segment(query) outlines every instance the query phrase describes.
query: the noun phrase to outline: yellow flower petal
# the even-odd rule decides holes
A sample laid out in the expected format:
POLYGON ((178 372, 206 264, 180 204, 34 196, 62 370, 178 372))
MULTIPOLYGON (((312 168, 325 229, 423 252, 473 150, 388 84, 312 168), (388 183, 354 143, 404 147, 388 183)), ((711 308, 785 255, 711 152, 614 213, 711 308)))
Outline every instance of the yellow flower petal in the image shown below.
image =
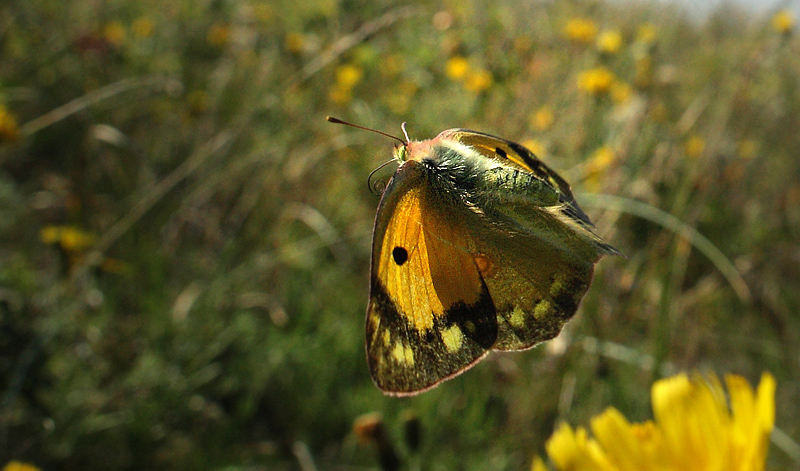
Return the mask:
POLYGON ((3 467, 2 471, 41 471, 38 467, 27 463, 23 463, 18 461, 11 461, 3 467))
POLYGON ((360 67, 350 64, 345 64, 338 67, 336 71, 336 82, 342 89, 350 89, 360 82, 363 77, 363 71, 360 67))
POLYGON ((591 43, 594 39, 597 33, 597 28, 592 20, 584 18, 572 18, 567 23, 564 29, 565 35, 571 40, 578 43, 591 43))
POLYGON ((455 80, 462 80, 467 74, 469 70, 469 64, 466 58, 462 56, 454 56, 449 59, 446 64, 446 74, 450 79, 455 80))
POLYGON ((531 117, 531 124, 536 130, 543 131, 549 130, 554 122, 554 114, 551 107, 545 105, 536 110, 531 117))
POLYGON ((483 92, 489 89, 493 82, 493 76, 488 70, 480 69, 468 74, 464 83, 464 88, 471 92, 478 93, 483 92))
POLYGON ((610 469, 624 471, 645 470, 704 470, 763 471, 775 413, 774 398, 776 385, 773 377, 765 372, 755 393, 750 385, 741 377, 729 375, 725 378, 730 404, 729 408, 722 382, 714 374, 704 378, 696 374, 690 378, 684 374, 657 381, 651 391, 655 421, 631 425, 617 409, 610 408, 592 420, 591 426, 595 439, 589 438, 585 429, 579 428, 575 431, 568 425, 561 425, 546 444, 548 454, 559 470, 572 471, 610 469))
POLYGON ((603 54, 615 54, 621 49, 623 42, 623 38, 621 34, 618 30, 606 30, 599 35, 596 42, 596 46, 599 52, 603 54))
POLYGON ((611 89, 616 80, 616 78, 611 71, 604 67, 599 67, 587 70, 582 72, 578 75, 577 84, 579 89, 590 94, 597 95, 608 93, 611 89))
POLYGON ((777 12, 773 17, 771 21, 773 29, 778 32, 783 34, 787 34, 791 32, 794 27, 795 23, 795 19, 793 14, 788 10, 783 9, 777 12))
POLYGON ((562 424, 545 444, 548 455, 559 470, 572 470, 601 471, 613 469, 604 452, 597 442, 588 438, 587 430, 579 427, 575 432, 568 424, 562 424))
POLYGON ((532 466, 531 471, 549 471, 544 462, 538 455, 534 459, 532 466))

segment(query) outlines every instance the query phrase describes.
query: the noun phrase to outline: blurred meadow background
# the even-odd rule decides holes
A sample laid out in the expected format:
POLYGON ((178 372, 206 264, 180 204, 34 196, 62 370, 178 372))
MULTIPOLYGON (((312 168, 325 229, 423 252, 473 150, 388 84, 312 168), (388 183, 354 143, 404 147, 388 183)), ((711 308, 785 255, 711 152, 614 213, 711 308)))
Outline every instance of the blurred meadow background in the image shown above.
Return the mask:
MULTIPOLYGON (((0 467, 13 460, 46 470, 201 469, 356 470, 360 469, 527 470, 558 422, 584 426, 609 405, 618 408, 633 422, 651 418, 649 389, 653 380, 681 371, 736 373, 756 384, 763 370, 777 377, 777 418, 767 468, 788 469, 800 467, 800 47, 793 14, 777 9, 757 14, 723 5, 699 18, 679 6, 631 1, 422 1, 403 6, 362 0, 58 1, 8 0, 0 6, 0 467), (405 120, 412 138, 424 139, 454 126, 475 129, 524 143, 569 181, 602 236, 628 256, 601 259, 592 288, 560 338, 524 353, 494 354, 467 373, 420 397, 385 398, 368 378, 363 339, 372 222, 379 198, 366 187, 369 173, 390 157, 391 139, 326 122, 326 114, 396 134, 405 120)), ((394 166, 377 174, 386 181, 394 166)))

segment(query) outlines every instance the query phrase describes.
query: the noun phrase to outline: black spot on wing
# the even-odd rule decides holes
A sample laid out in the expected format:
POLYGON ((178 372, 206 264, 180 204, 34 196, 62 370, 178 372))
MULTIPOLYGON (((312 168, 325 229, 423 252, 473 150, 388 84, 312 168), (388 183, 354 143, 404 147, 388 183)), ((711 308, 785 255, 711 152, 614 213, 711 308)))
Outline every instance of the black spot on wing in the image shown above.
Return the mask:
POLYGON ((408 259, 408 253, 406 249, 402 247, 396 246, 392 251, 392 256, 395 262, 398 266, 402 266, 408 259))

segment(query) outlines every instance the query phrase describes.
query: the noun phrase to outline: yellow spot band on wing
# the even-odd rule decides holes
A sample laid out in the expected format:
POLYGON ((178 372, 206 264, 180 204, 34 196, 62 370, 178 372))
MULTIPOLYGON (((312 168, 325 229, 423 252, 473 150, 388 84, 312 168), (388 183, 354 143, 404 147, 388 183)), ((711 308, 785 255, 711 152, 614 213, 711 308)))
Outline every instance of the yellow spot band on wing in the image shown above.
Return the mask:
POLYGON ((525 313, 520 307, 516 306, 513 310, 508 317, 508 321, 513 327, 520 328, 524 327, 526 318, 525 313))
POLYGON ((452 326, 441 330, 441 334, 443 342, 448 351, 452 353, 455 353, 459 351, 462 345, 463 341, 463 334, 461 330, 456 324, 452 326))
POLYGON ((399 363, 409 367, 414 365, 414 356, 413 352, 411 348, 405 345, 400 342, 396 342, 394 346, 392 353, 393 358, 399 363))
POLYGON ((534 309, 534 315, 535 319, 540 319, 547 315, 552 309, 552 302, 543 299, 538 303, 534 309))

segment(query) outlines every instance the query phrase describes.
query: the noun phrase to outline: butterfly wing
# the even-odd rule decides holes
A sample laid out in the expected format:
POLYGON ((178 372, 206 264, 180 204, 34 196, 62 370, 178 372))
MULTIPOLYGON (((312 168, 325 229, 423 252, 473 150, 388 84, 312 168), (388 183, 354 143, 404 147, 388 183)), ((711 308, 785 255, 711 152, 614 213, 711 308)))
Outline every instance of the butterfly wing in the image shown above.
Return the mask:
POLYGON ((590 220, 577 203, 566 181, 519 144, 483 133, 454 128, 440 134, 440 139, 452 139, 473 149, 482 157, 502 164, 503 168, 494 168, 494 180, 486 179, 485 197, 471 200, 483 215, 481 222, 470 227, 476 250, 484 259, 484 265, 488 267, 482 274, 497 312, 498 338, 493 350, 522 350, 556 336, 564 325, 574 314, 592 279, 594 265, 601 255, 620 253, 594 234, 590 220), (537 183, 535 197, 525 188, 526 180, 537 183), (492 191, 494 181, 506 182, 502 190, 492 191), (516 170, 523 172, 528 176, 517 175, 516 170), (506 171, 508 178, 499 178, 506 171))
POLYGON ((441 194, 432 189, 432 182, 419 162, 407 161, 397 170, 385 191, 378 208, 373 238, 370 297, 366 323, 367 358, 372 377, 381 390, 390 394, 417 394, 463 371, 479 361, 495 343, 498 331, 496 310, 474 255, 474 244, 465 225, 470 216, 455 198, 440 198, 441 194))
MULTIPOLYGON (((564 324, 573 317, 591 282, 594 263, 598 257, 596 250, 586 242, 575 238, 572 245, 556 245, 536 234, 514 230, 510 231, 496 224, 485 224, 475 239, 476 249, 484 261, 482 275, 496 312, 498 328, 497 340, 492 348, 496 350, 523 350, 554 337, 560 332, 564 324)), ((546 226, 558 231, 559 221, 546 212, 538 212, 539 227, 546 226)))

